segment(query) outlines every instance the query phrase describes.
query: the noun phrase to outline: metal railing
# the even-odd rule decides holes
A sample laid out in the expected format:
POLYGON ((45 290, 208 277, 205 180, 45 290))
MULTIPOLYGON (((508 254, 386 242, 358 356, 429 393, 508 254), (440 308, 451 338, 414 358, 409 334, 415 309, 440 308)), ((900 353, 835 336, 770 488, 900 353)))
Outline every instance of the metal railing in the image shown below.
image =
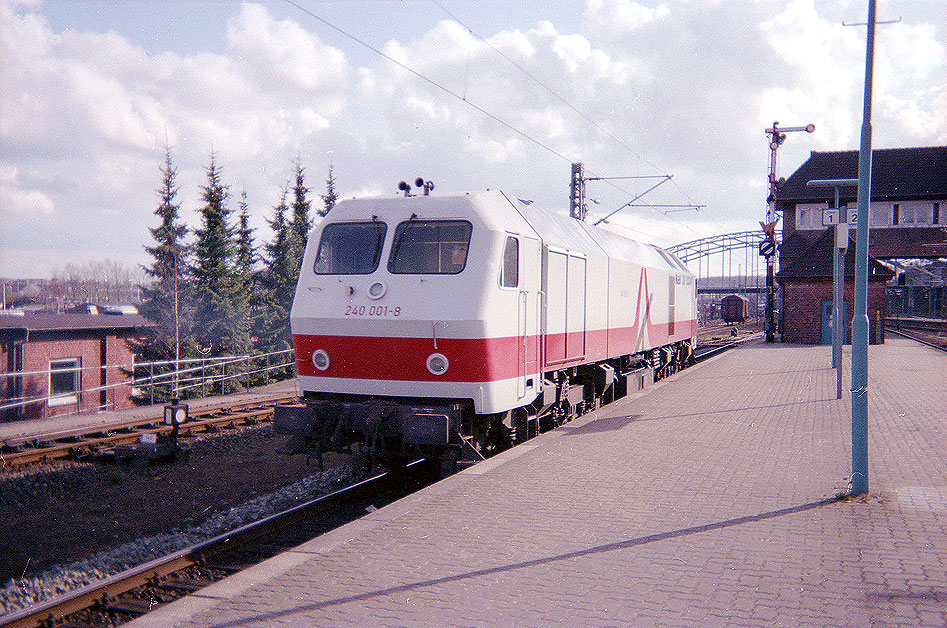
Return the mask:
POLYGON ((295 362, 292 349, 260 354, 142 362, 134 362, 128 365, 83 366, 3 373, 7 393, 15 389, 14 382, 19 377, 21 384, 33 377, 33 382, 40 381, 40 387, 49 390, 52 375, 74 373, 79 383, 74 390, 30 396, 3 396, 0 411, 18 409, 22 410, 29 406, 42 405, 45 410, 50 407, 76 406, 74 412, 56 414, 79 414, 83 412, 117 408, 115 391, 128 387, 129 397, 141 403, 160 403, 172 398, 188 399, 222 394, 295 377, 295 362), (83 386, 84 375, 108 381, 108 370, 117 370, 125 376, 123 381, 91 387, 83 386), (88 399, 90 393, 100 393, 94 403, 88 399))

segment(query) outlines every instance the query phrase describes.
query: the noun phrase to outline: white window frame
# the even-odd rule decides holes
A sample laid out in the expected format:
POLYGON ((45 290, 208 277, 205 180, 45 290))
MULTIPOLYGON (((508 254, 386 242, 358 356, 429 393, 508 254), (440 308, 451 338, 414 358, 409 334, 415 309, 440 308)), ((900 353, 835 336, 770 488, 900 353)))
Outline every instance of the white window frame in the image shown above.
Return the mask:
POLYGON ((81 391, 81 357, 75 357, 71 358, 49 359, 48 392, 49 390, 48 407, 57 407, 74 404, 78 403, 78 396, 81 391), (53 388, 53 373, 72 372, 73 380, 72 390, 58 393, 54 393, 53 388))
POLYGON ((808 231, 825 229, 822 223, 822 213, 828 204, 824 203, 809 203, 796 205, 796 229, 808 231))

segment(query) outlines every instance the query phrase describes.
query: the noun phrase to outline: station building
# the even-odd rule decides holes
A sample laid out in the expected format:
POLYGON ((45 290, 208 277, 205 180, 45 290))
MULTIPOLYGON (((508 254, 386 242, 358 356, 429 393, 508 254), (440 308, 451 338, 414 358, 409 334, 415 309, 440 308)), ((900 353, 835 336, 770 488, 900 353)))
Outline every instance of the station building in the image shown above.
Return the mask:
POLYGON ((142 336, 145 329, 153 325, 140 315, 107 315, 36 313, 13 315, 0 313, 0 366, 3 374, 0 383, 0 421, 39 418, 99 409, 121 409, 133 406, 130 387, 121 385, 130 381, 129 373, 118 366, 130 366, 134 360, 128 341, 142 336))
MULTIPOLYGON (((895 273, 882 262, 911 259, 935 259, 947 257, 947 146, 874 150, 869 222, 869 284, 868 305, 870 324, 870 343, 883 342, 883 325, 887 312, 885 289, 895 273)), ((784 341, 807 343, 831 343, 828 322, 831 318, 833 251, 833 231, 823 224, 823 211, 834 204, 834 189, 829 187, 809 187, 807 182, 818 179, 858 179, 858 151, 835 152, 815 152, 777 189, 776 208, 782 215, 782 243, 779 248, 780 270, 776 277, 783 289, 782 329, 784 341)), ((854 295, 855 231, 857 221, 857 187, 840 188, 840 213, 851 226, 845 265, 846 342, 850 342, 854 295)))

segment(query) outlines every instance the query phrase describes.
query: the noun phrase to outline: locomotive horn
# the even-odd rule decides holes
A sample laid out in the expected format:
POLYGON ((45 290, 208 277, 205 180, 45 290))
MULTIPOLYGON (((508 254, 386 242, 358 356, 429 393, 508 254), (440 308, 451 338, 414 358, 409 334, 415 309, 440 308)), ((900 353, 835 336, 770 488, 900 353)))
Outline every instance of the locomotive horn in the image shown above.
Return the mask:
POLYGON ((398 190, 403 191, 405 196, 409 196, 409 194, 411 187, 407 182, 403 181, 401 181, 398 185, 398 190))
POLYGON ((426 183, 422 177, 418 177, 415 182, 416 187, 423 189, 423 193, 426 197, 434 189, 434 185, 433 181, 426 181, 426 183))

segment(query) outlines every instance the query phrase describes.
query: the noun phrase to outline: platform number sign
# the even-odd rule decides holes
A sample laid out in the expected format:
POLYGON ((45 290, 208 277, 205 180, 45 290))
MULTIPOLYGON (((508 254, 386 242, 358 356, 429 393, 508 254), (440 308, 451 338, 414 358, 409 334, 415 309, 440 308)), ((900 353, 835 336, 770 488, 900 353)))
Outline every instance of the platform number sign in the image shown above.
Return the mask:
POLYGON ((838 224, 845 221, 841 219, 840 210, 831 208, 822 210, 822 226, 829 226, 838 224))
POLYGON ((760 255, 768 258, 775 254, 775 243, 772 241, 767 239, 760 242, 759 249, 760 255))

